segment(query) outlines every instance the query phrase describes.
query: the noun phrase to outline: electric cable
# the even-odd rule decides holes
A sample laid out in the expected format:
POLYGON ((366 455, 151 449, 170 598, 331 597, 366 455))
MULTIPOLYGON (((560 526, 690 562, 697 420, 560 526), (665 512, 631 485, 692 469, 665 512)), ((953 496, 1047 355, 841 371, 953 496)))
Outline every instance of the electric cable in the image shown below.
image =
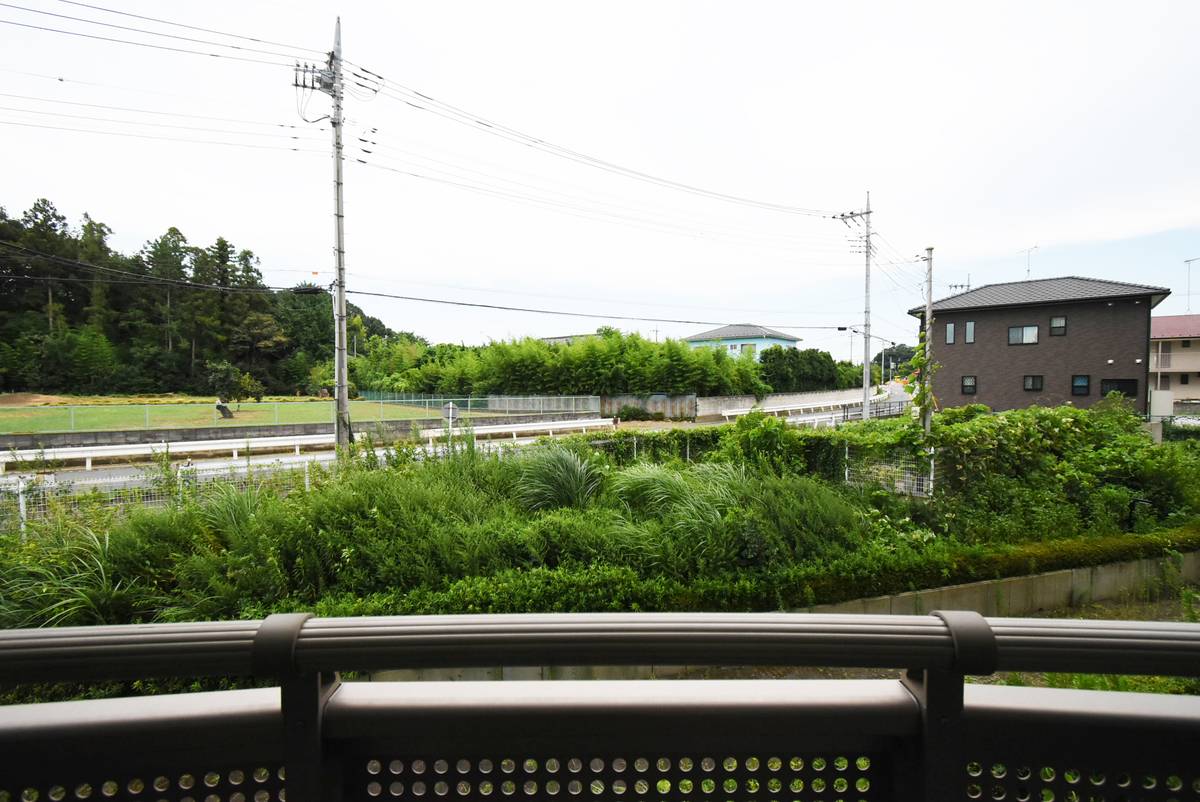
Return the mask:
POLYGON ((305 153, 316 153, 325 154, 326 151, 291 147, 249 143, 217 141, 202 139, 158 136, 154 135, 129 132, 105 131, 99 130, 46 125, 6 120, 0 120, 0 125, 7 125, 69 132, 86 133, 110 136, 118 136, 144 139, 248 148, 268 150, 278 150, 305 153))

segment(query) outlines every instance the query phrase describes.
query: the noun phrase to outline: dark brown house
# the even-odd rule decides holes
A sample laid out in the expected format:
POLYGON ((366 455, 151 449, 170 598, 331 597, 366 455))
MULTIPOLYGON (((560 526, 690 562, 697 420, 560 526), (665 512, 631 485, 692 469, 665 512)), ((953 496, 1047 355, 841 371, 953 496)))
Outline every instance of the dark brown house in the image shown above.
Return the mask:
MULTIPOLYGON (((941 409, 979 402, 997 410, 1071 403, 1081 407, 1089 406, 1114 389, 1127 395, 1144 414, 1147 406, 1151 309, 1169 295, 1170 289, 1089 278, 1063 277, 987 285, 936 301, 933 305, 932 359, 940 366, 934 376, 934 396, 941 409)), ((919 306, 908 313, 923 319, 925 309, 919 306)))

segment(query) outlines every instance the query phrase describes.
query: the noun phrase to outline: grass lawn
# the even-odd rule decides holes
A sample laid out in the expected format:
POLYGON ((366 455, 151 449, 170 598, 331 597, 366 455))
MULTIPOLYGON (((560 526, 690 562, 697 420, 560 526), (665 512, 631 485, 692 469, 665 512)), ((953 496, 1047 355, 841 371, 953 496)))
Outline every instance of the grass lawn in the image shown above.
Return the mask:
MULTIPOLYGON (((129 400, 125 403, 114 403, 108 398, 104 404, 76 405, 56 403, 40 406, 0 405, 0 434, 20 434, 71 431, 96 431, 159 428, 181 428, 333 422, 333 402, 329 399, 230 404, 234 419, 222 419, 215 409, 214 399, 193 403, 163 403, 158 398, 141 401, 129 400)), ((351 420, 358 423, 386 420, 415 420, 441 417, 440 407, 436 403, 429 407, 410 404, 370 401, 351 401, 351 420)), ((482 411, 476 410, 469 414, 479 415, 482 411)))

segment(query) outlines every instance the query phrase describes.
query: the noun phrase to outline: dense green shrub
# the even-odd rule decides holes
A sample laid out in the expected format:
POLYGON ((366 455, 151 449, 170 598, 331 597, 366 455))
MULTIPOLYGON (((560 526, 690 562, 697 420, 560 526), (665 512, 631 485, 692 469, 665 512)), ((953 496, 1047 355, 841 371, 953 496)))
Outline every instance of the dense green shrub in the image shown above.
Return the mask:
POLYGON ((601 467, 592 460, 557 444, 547 444, 535 448, 520 458, 520 474, 517 486, 517 496, 528 510, 536 510, 570 506, 585 507, 601 489, 604 477, 601 467))
POLYGON ((882 488, 849 488, 842 481, 846 454, 920 454, 920 428, 911 420, 872 421, 831 430, 798 430, 759 413, 725 426, 652 432, 613 432, 570 438, 507 455, 483 454, 468 443, 453 443, 446 459, 417 460, 402 449, 381 460, 371 449, 355 450, 334 473, 315 472, 313 490, 284 496, 267 481, 243 491, 219 484, 184 494, 182 503, 117 519, 102 511, 63 514, 30 525, 27 540, 0 535, 0 627, 225 618, 304 608, 414 612, 553 609, 766 610, 1162 553, 1169 549, 1200 548, 1200 530, 1154 531, 1189 521, 1200 511, 1200 446, 1194 443, 1152 444, 1128 409, 1107 403, 1094 410, 1032 409, 992 416, 982 407, 939 414, 932 433, 939 450, 938 485, 932 500, 901 498, 882 488))
POLYGON ((665 420, 665 415, 661 412, 651 412, 638 406, 626 404, 620 407, 616 416, 619 420, 626 421, 661 421, 665 420))

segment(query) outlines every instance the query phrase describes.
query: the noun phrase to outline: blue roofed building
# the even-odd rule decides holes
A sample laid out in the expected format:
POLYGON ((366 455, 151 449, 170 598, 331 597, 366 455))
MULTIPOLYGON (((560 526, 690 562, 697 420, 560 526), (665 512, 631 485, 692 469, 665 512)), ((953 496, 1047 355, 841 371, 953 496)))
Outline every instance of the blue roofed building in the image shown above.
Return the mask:
POLYGON ((753 354, 757 360, 763 349, 776 345, 786 348, 794 348, 801 339, 763 326, 748 324, 732 324, 684 338, 692 348, 719 348, 728 352, 730 356, 739 356, 744 353, 753 354))

